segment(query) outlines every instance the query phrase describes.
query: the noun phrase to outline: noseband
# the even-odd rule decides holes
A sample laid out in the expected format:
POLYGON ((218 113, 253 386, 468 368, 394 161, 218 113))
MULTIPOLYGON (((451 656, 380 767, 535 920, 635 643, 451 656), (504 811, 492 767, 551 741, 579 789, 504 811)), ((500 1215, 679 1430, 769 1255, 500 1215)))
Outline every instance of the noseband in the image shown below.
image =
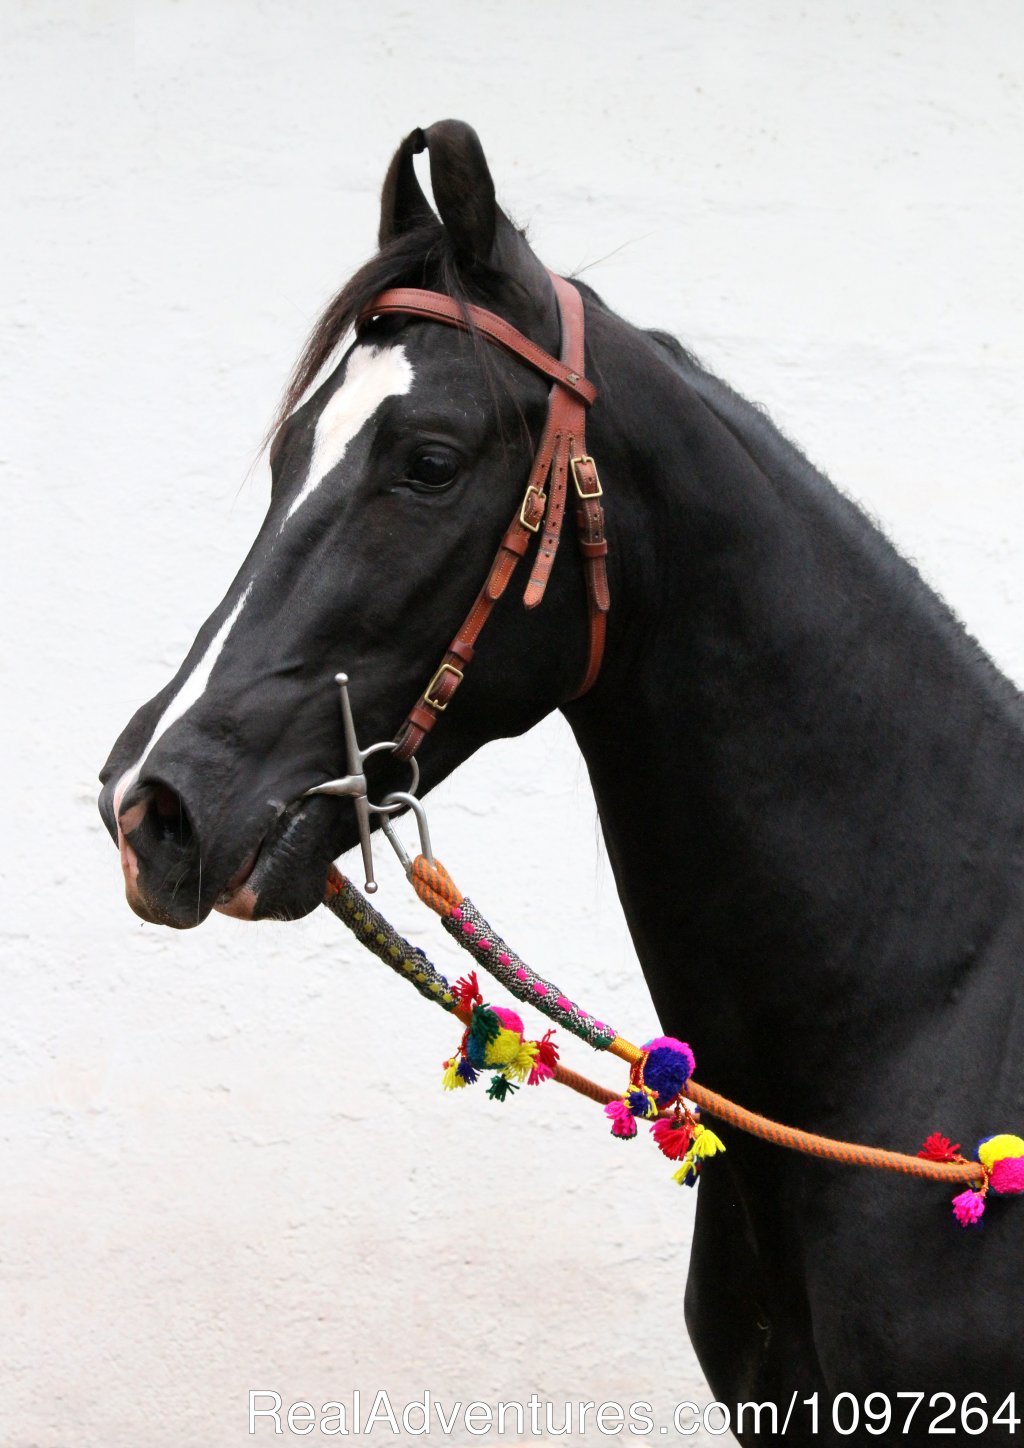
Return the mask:
POLYGON ((402 314, 446 324, 479 335, 552 380, 546 420, 521 503, 510 521, 477 599, 397 735, 394 754, 401 760, 411 759, 450 702, 472 660, 479 635, 535 535, 543 528, 523 598, 525 608, 534 609, 543 599, 559 543, 571 472, 577 499, 577 532, 587 586, 589 641, 584 677, 573 698, 581 697, 593 686, 602 665, 609 605, 602 489, 594 460, 586 452, 585 431, 586 409, 596 400, 597 389, 584 375, 584 314, 581 296, 572 284, 550 273, 561 322, 561 355, 557 360, 497 315, 474 305, 462 305, 444 294, 412 288, 395 288, 380 293, 361 314, 360 327, 379 315, 402 314))

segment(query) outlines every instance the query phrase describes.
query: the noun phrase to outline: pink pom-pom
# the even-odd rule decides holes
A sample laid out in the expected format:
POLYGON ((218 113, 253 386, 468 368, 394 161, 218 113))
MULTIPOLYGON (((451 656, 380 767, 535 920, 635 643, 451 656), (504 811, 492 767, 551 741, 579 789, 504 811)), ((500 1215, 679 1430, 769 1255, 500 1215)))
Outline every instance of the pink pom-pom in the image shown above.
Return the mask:
POLYGON ((1024 1194, 1024 1157, 1003 1158, 992 1166, 990 1178, 990 1187, 999 1194, 1024 1194))
POLYGON ((554 1073, 551 1067, 544 1062, 538 1059, 532 1068, 527 1079, 527 1085, 533 1085, 540 1084, 544 1081, 553 1077, 554 1073))
POLYGON ((604 1112, 612 1122, 612 1135, 622 1138, 629 1138, 635 1136, 637 1131, 636 1122, 628 1106, 622 1099, 609 1102, 604 1108, 604 1112))
POLYGON ((504 1027, 522 1036, 524 1032, 524 1024, 521 1017, 512 1009, 505 1007, 492 1007, 493 1012, 501 1022, 504 1027))
POLYGON ((952 1207, 955 1218, 961 1226, 965 1227, 975 1224, 983 1215, 985 1208, 984 1196, 979 1192, 972 1189, 968 1189, 953 1199, 952 1207))

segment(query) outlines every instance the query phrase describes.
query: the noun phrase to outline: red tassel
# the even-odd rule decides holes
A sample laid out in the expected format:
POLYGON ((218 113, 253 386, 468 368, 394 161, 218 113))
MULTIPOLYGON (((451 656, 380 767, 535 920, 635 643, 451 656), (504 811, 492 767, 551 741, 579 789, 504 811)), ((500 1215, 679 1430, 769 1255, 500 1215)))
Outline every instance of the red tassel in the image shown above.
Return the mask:
POLYGON ((951 1162, 959 1159, 960 1144, 952 1145, 948 1138, 937 1132, 932 1132, 922 1145, 917 1154, 918 1158, 941 1162, 951 1162))
POLYGON ((693 1132, 692 1123, 685 1117, 676 1118, 660 1117, 652 1123, 651 1131, 659 1150, 670 1159, 678 1160, 685 1156, 692 1142, 693 1132))
POLYGON ((548 1030, 545 1035, 534 1043, 537 1047, 537 1055, 528 1079, 528 1085, 539 1084, 553 1076, 559 1060, 559 1051, 552 1038, 554 1030, 548 1030))
POLYGON ((537 1059, 539 1063, 547 1067, 553 1072, 559 1061, 559 1052, 557 1046, 552 1038, 554 1034, 553 1030, 548 1030, 543 1037, 537 1041, 538 1050, 537 1059))
POLYGON ((454 993, 460 1005, 467 1008, 482 1004, 482 996, 479 989, 476 971, 471 971, 467 976, 457 981, 454 987, 454 993))

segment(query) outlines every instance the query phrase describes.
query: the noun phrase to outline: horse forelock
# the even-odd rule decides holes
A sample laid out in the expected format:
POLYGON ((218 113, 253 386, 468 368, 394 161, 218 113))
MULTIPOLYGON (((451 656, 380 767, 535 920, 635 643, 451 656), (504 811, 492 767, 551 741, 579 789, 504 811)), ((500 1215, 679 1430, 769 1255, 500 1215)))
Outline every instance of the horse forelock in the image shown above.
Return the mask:
MULTIPOLYGON (((515 278, 477 262, 471 264, 460 258, 445 226, 436 221, 415 227, 389 241, 347 281, 326 308, 314 326, 293 371, 265 442, 271 439, 300 402, 349 333, 354 329, 362 313, 379 293, 393 287, 411 286, 440 292, 461 303, 496 306, 507 302, 523 289, 515 278)), ((486 366, 488 344, 477 338, 479 356, 486 366)))

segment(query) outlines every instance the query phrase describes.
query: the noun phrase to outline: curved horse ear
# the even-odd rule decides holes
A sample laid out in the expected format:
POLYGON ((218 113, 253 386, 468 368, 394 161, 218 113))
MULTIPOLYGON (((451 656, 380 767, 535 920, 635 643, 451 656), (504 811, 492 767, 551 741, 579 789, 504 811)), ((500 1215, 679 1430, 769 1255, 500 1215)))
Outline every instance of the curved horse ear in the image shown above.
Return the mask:
POLYGON ((452 119, 433 124, 423 134, 429 154, 432 191, 441 219, 459 255, 465 262, 482 265, 516 284, 515 300, 508 298, 509 304, 529 307, 523 319, 527 325, 557 337, 557 308, 546 270, 522 235, 497 204, 493 180, 478 136, 468 124, 452 119))
POLYGON ((396 237, 436 218, 421 188, 414 169, 413 156, 425 150, 427 143, 425 133, 418 127, 404 139, 392 159, 383 185, 378 242, 382 247, 396 237))
POLYGON ((468 124, 454 120, 445 120, 430 126, 424 134, 429 154, 431 183, 438 211, 458 254, 467 261, 488 263, 492 260, 498 217, 494 185, 479 138, 468 124))
POLYGON ((425 196, 414 170, 414 155, 428 150, 431 184, 437 211, 458 256, 466 263, 480 265, 512 280, 516 285, 515 299, 509 305, 528 308, 525 322, 550 334, 557 326, 557 309, 545 269, 529 247, 528 242, 496 204, 494 184, 479 138, 467 123, 448 119, 408 134, 390 164, 383 188, 379 241, 382 246, 408 231, 438 219, 425 196))

